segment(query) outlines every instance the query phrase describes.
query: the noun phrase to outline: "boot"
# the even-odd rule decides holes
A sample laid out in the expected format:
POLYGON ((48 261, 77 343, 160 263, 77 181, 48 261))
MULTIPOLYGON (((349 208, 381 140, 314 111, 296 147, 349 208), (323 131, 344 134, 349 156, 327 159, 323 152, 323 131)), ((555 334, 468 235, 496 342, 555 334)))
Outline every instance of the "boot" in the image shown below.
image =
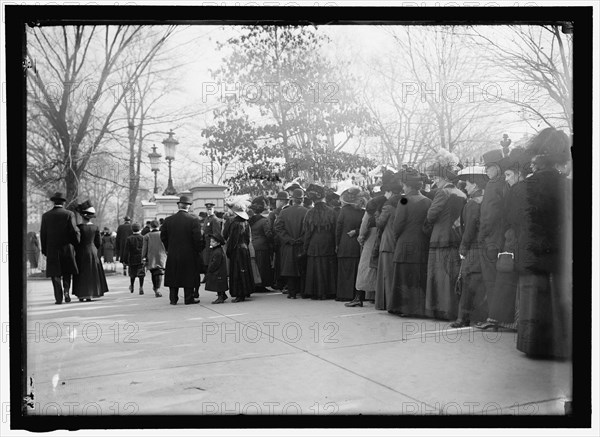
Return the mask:
POLYGON ((162 297, 162 295, 158 290, 158 288, 154 288, 153 290, 155 294, 155 297, 162 297))
POLYGON ((130 285, 129 288, 130 292, 133 293, 134 289, 133 285, 130 285))
POLYGON ((71 302, 71 299, 69 294, 69 290, 68 289, 64 291, 64 299, 65 303, 67 303, 71 302))
POLYGON ((363 307, 364 293, 365 292, 361 290, 358 290, 355 297, 352 301, 345 304, 346 307, 354 307, 358 306, 363 307))
POLYGON ((226 294, 224 293, 219 292, 216 300, 211 303, 213 304, 217 304, 224 303, 227 298, 226 294))
POLYGON ((143 295, 144 293, 143 289, 140 285, 139 294, 139 295, 143 295))

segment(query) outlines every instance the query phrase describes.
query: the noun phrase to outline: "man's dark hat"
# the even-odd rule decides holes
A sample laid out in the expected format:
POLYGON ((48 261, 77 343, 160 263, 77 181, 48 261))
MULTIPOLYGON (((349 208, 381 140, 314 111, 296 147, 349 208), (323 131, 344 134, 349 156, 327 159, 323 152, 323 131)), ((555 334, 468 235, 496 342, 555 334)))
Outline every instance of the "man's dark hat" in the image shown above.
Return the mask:
POLYGON ((131 218, 129 216, 125 216, 123 220, 126 221, 131 221, 131 218))
POLYGON ((65 198, 63 193, 61 192, 55 192, 53 196, 51 197, 50 198, 51 201, 65 201, 66 203, 66 198, 65 198))
POLYGON ((205 203, 205 207, 207 208, 216 206, 215 205, 215 204, 211 202, 207 202, 209 203, 205 203))
POLYGON ((325 188, 322 186, 315 184, 310 184, 307 189, 306 193, 308 198, 309 198, 314 201, 314 200, 318 200, 326 198, 325 197, 325 188))
POLYGON ((183 195, 184 196, 180 196, 178 203, 181 203, 191 205, 192 203, 191 199, 187 196, 183 195))
POLYGON ((296 188, 293 192, 291 197, 295 199, 302 199, 306 196, 304 196, 304 191, 300 188, 296 188))
POLYGON ((503 158, 503 153, 501 149, 495 149, 484 153, 482 157, 484 162, 484 165, 487 166, 494 164, 498 164, 503 158))
POLYGON ((408 183, 423 182, 423 178, 422 176, 416 169, 412 168, 405 168, 407 169, 403 169, 400 173, 400 178, 401 182, 408 183))
POLYGON ((277 194, 276 200, 289 200, 289 193, 286 191, 282 191, 277 194))

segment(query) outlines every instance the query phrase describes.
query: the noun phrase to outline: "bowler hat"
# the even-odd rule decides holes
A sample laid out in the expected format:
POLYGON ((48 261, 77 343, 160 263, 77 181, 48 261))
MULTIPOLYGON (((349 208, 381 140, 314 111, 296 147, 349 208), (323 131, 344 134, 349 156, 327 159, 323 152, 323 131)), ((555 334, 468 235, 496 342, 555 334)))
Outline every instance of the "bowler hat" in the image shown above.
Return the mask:
POLYGON ((276 200, 289 200, 289 193, 286 191, 282 191, 277 194, 276 200))
POLYGON ((192 203, 192 202, 188 196, 182 195, 180 198, 178 203, 181 203, 191 205, 192 203))
POLYGON ((503 157, 503 153, 501 149, 495 149, 484 153, 482 157, 485 165, 486 166, 497 164, 501 161, 503 157))
POLYGON ((65 201, 66 203, 66 198, 65 198, 63 193, 61 192, 55 192, 53 196, 49 198, 51 199, 49 200, 56 201, 65 201))
POLYGON ((300 188, 296 188, 293 192, 291 197, 294 199, 302 199, 306 196, 304 196, 304 191, 300 188))
POLYGON ((123 220, 126 221, 131 221, 131 218, 129 216, 125 216, 123 220))

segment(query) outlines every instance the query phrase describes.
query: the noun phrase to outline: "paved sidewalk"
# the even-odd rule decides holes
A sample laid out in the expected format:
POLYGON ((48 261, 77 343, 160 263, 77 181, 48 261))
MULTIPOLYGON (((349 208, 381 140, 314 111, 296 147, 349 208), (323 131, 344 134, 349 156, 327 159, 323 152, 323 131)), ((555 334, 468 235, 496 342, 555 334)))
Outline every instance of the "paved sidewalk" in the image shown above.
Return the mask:
POLYGON ((34 379, 34 414, 124 414, 469 414, 473 413, 522 415, 543 414, 564 414, 564 401, 571 398, 571 363, 567 361, 533 360, 516 350, 516 333, 484 332, 469 328, 449 329, 446 322, 396 317, 367 304, 362 308, 348 308, 336 301, 289 300, 280 293, 256 294, 247 302, 210 305, 216 294, 200 290, 201 304, 184 306, 182 289, 178 306, 169 306, 168 289, 162 288, 163 298, 155 298, 148 277, 143 296, 128 291, 129 277, 108 276, 109 292, 98 300, 55 305, 50 280, 31 280, 27 282, 28 363, 27 374, 34 379))

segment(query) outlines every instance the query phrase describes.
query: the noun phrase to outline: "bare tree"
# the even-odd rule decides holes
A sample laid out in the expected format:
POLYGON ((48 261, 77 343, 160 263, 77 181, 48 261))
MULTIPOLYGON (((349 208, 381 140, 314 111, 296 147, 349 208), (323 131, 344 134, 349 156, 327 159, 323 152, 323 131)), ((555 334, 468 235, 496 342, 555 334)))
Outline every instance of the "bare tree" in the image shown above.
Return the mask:
POLYGON ((89 162, 101 144, 114 114, 124 98, 128 95, 173 31, 173 26, 160 27, 160 35, 152 44, 148 44, 147 33, 142 26, 63 26, 28 29, 28 58, 35 68, 28 70, 28 101, 30 113, 28 128, 28 174, 31 182, 41 189, 48 189, 59 181, 65 183, 67 202, 71 203, 77 199, 80 181, 89 162), (115 73, 126 67, 131 67, 131 73, 124 82, 117 81, 115 73), (126 49, 135 46, 140 55, 135 61, 125 58, 126 49))
POLYGON ((511 26, 503 31, 488 28, 472 27, 472 42, 486 49, 488 61, 503 69, 509 77, 516 81, 510 93, 502 97, 504 101, 516 106, 531 118, 551 127, 566 128, 572 131, 572 59, 573 37, 567 23, 535 26, 511 26), (498 38, 499 33, 502 37, 498 38))

